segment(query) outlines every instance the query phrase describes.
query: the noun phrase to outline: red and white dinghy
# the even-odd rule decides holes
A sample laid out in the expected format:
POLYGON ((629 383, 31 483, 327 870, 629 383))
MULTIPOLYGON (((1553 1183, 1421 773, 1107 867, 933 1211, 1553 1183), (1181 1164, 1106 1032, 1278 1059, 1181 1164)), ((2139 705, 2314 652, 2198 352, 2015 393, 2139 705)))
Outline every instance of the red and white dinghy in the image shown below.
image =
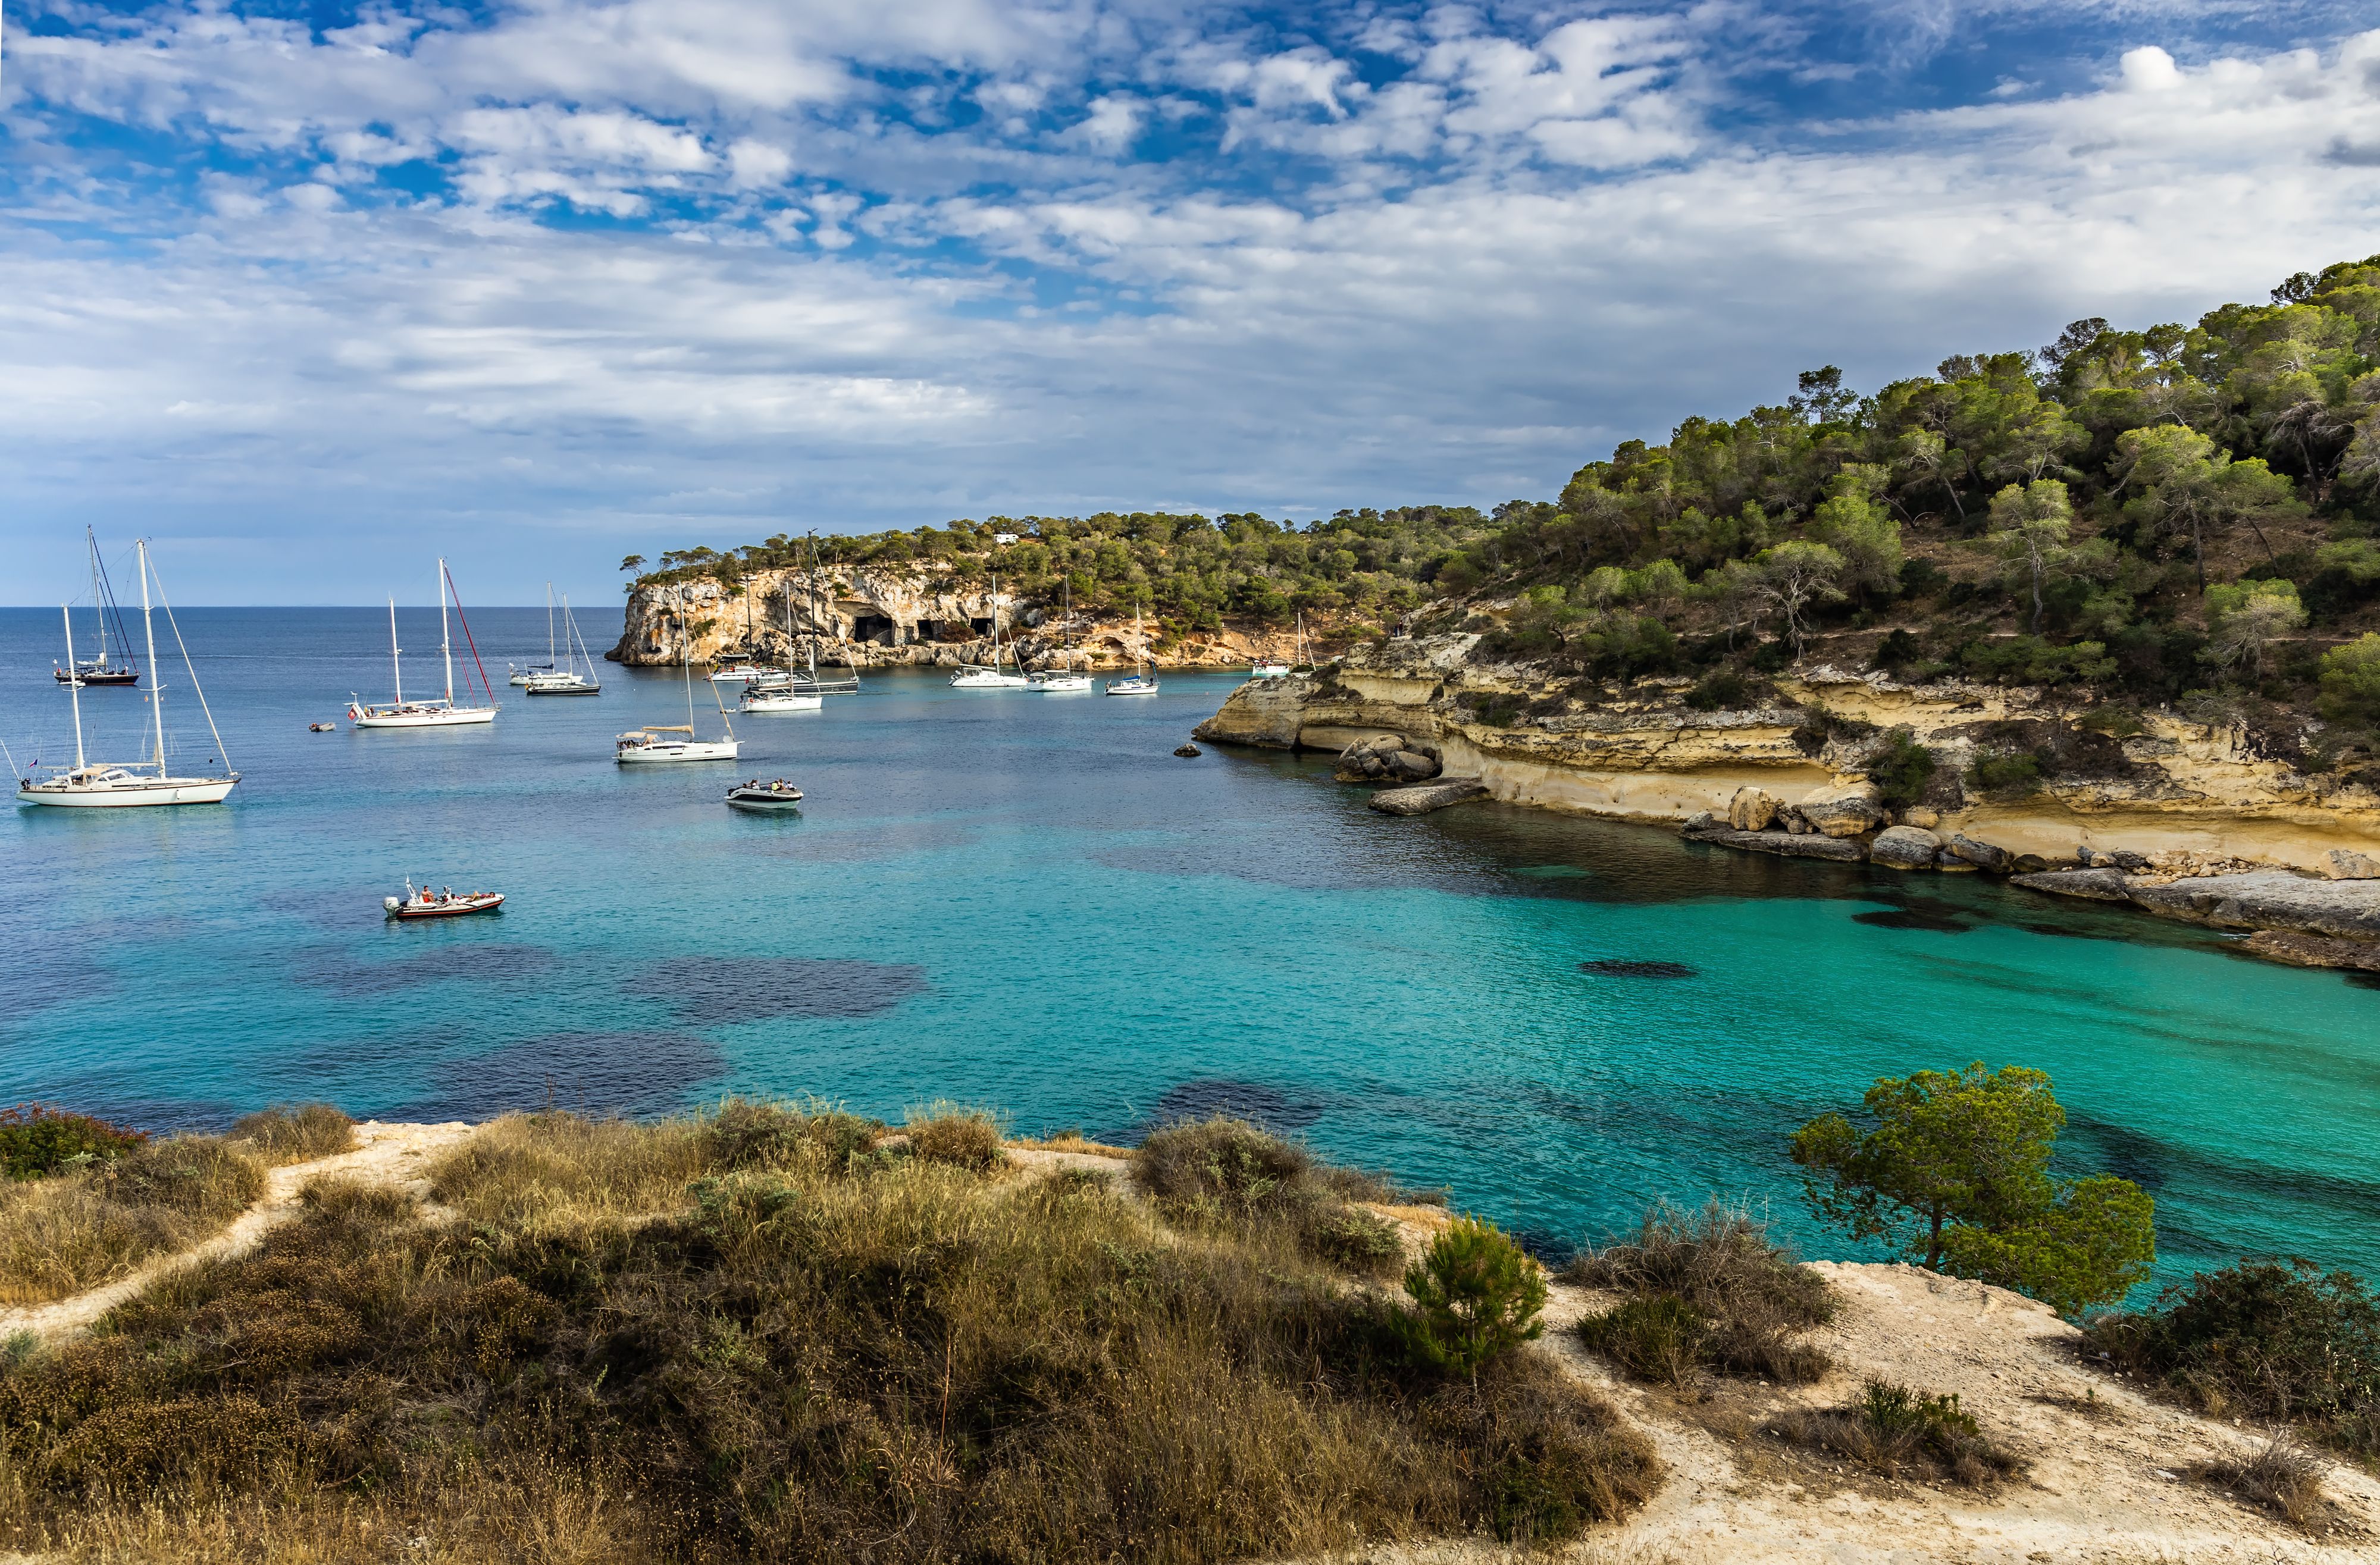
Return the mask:
POLYGON ((495 911, 505 901, 503 893, 485 892, 455 893, 444 889, 433 892, 426 886, 417 889, 408 879, 405 897, 389 896, 382 899, 387 916, 399 920, 447 917, 495 911))

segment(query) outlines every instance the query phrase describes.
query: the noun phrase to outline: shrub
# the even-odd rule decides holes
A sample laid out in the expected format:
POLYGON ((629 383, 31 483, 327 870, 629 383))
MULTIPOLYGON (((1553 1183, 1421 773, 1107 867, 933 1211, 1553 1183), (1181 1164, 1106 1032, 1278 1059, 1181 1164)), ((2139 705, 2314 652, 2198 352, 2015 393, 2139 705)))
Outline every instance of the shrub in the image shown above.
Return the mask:
POLYGON ((1165 1213, 1179 1220, 1249 1230, 1272 1227, 1288 1235, 1304 1254, 1364 1273, 1381 1273, 1402 1254, 1396 1226, 1348 1204, 1352 1201, 1409 1199, 1415 1193, 1400 1191, 1373 1177, 1321 1165, 1306 1150, 1245 1122, 1220 1117, 1168 1125, 1151 1133, 1134 1155, 1134 1178, 1165 1213))
POLYGON ((2303 1258, 2250 1259, 2168 1288, 2147 1311, 2100 1315, 2087 1328, 2086 1346, 2208 1415, 2291 1420, 2332 1445, 2369 1458, 2380 1454, 2380 1297, 2351 1272, 2323 1272, 2303 1258))
POLYGON ((24 1103, 0 1111, 0 1172, 13 1180, 28 1180, 116 1157, 148 1141, 146 1133, 39 1103, 24 1103))
POLYGON ((1721 668, 1703 676, 1684 698, 1684 704, 1692 710, 1702 711, 1734 709, 1743 706, 1752 694, 1751 685, 1733 669, 1721 668))
POLYGON ((931 1109, 911 1116, 905 1127, 910 1152, 914 1157, 981 1171, 996 1167, 1002 1159, 1000 1128, 992 1116, 980 1110, 956 1109, 938 1103, 931 1109))
POLYGON ((2355 641, 2330 650, 2321 660, 2318 684, 2317 707, 2323 717, 2334 722, 2380 723, 2380 634, 2367 633, 2355 641))
POLYGON ((1477 1219, 1457 1219, 1438 1234, 1422 1256, 1407 1268, 1403 1284, 1415 1304, 1397 1317, 1400 1332, 1416 1361, 1450 1375, 1471 1375, 1494 1359, 1543 1334, 1541 1313, 1548 1293, 1542 1268, 1503 1232, 1477 1219))
POLYGON ((230 1138, 249 1143, 268 1167, 309 1161, 355 1149, 354 1121, 331 1104, 318 1102, 294 1106, 276 1105, 241 1118, 233 1126, 230 1138))
POLYGON ((1897 809, 1916 803, 1923 795, 1937 764, 1932 752, 1915 741, 1912 728, 1898 726, 1888 731, 1866 758, 1863 766, 1884 803, 1897 809))
MULTIPOLYGON (((1923 660, 1924 650, 1918 639, 1907 629, 1895 627, 1882 639, 1870 661, 1870 668, 1893 673, 1923 660)), ((1905 580, 1910 572, 1905 565, 1902 574, 1905 580)))
POLYGON ((1636 1378, 1680 1386, 1690 1383, 1703 1358, 1703 1344, 1709 1324, 1691 1304, 1675 1293, 1655 1293, 1629 1299, 1609 1311, 1581 1320, 1581 1340, 1636 1378))
POLYGON ((2318 1457, 2277 1435, 2246 1459, 2221 1459, 2196 1464, 2192 1474, 2277 1514, 2294 1525, 2306 1527, 2323 1512, 2322 1484, 2328 1468, 2318 1457))
POLYGON ((1913 1467, 1962 1485, 1978 1486, 2022 1472, 2023 1462, 1985 1438, 1977 1421, 1961 1408, 1957 1394, 1926 1395, 1890 1382, 1866 1381, 1860 1401, 1847 1408, 1786 1414, 1775 1427, 1787 1438, 1833 1452, 1890 1477, 1913 1467))
POLYGON ((146 1142, 111 1160, 20 1185, 0 1195, 0 1304, 31 1304, 64 1297, 128 1272, 149 1259, 182 1249, 221 1230, 261 1197, 265 1183, 262 1169, 222 1140, 191 1135, 146 1142))
POLYGON ((1665 1205, 1647 1214, 1633 1240, 1584 1252, 1566 1270, 1567 1279, 1586 1286, 1624 1290, 1634 1297, 1607 1315, 1581 1322, 1587 1344, 1607 1353, 1632 1374, 1645 1374, 1639 1363, 1656 1366, 1649 1377, 1682 1383, 1687 1374, 1670 1370, 1665 1331, 1682 1331, 1686 1367, 1703 1366, 1793 1383, 1816 1381, 1829 1366, 1826 1353, 1793 1336, 1831 1320, 1836 1303, 1824 1279, 1798 1265, 1791 1251, 1771 1240, 1766 1225, 1743 1211, 1714 1201, 1692 1215, 1665 1205), (1664 1314, 1650 1307, 1666 1298, 1685 1307, 1664 1314))
POLYGON ((2040 790, 2043 770, 2040 761, 2033 754, 1988 752, 1978 755, 1969 769, 1966 779, 1983 796, 2001 802, 2014 802, 2030 796, 2040 790))

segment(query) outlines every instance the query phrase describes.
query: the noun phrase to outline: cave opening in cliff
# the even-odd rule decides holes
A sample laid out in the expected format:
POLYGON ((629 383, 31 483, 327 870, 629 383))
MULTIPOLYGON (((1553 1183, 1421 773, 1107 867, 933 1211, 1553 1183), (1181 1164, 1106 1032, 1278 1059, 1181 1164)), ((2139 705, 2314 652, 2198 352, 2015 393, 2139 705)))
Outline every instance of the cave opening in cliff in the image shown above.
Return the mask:
POLYGON ((856 618, 853 629, 855 638, 864 641, 878 641, 886 646, 897 645, 897 623, 888 616, 874 614, 863 614, 856 618))

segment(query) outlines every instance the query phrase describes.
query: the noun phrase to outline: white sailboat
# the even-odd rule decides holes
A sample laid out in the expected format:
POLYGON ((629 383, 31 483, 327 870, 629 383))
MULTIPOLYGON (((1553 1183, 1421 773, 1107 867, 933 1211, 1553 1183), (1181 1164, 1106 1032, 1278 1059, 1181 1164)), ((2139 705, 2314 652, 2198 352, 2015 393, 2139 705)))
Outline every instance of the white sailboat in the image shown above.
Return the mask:
POLYGON ((526 683, 526 693, 530 696, 600 696, 601 685, 595 676, 593 659, 577 629, 565 594, 562 601, 564 633, 563 650, 565 662, 531 674, 526 683), (583 662, 585 673, 578 672, 583 662))
MULTIPOLYGON (((228 769, 212 775, 175 776, 169 772, 162 706, 163 680, 154 676, 156 662, 150 594, 152 572, 145 540, 137 542, 141 585, 142 614, 152 683, 148 698, 152 712, 154 774, 128 766, 88 761, 79 718, 80 680, 68 680, 76 738, 75 767, 42 779, 21 779, 18 795, 20 803, 64 807, 118 807, 223 802, 239 780, 239 773, 228 769)), ((168 603, 164 609, 220 757, 224 753, 220 736, 168 603)), ((62 605, 68 668, 75 668, 70 613, 62 605)))
POLYGON ((1030 682, 1023 673, 1008 673, 1000 667, 1000 604, 996 572, 991 575, 991 661, 990 665, 963 665, 949 681, 951 687, 964 689, 1029 689, 1030 682))
MULTIPOLYGON (((768 677, 746 685, 738 710, 747 713, 769 713, 821 710, 824 696, 817 690, 814 642, 809 652, 809 678, 797 684, 786 672, 775 671, 768 677)), ((789 644, 795 635, 790 590, 785 594, 786 631, 789 644)))
MULTIPOLYGON (((808 586, 809 594, 811 634, 806 637, 808 676, 796 678, 789 674, 762 682, 760 687, 793 696, 856 695, 860 691, 856 662, 846 661, 851 671, 846 678, 822 680, 818 673, 817 657, 818 627, 822 623, 818 611, 818 572, 814 532, 808 538, 808 586)), ((792 637, 791 602, 787 596, 788 635, 792 637)))
POLYGON ((1123 679, 1106 682, 1104 694, 1111 697, 1153 696, 1160 692, 1160 682, 1148 674, 1147 661, 1147 641, 1142 633, 1140 607, 1135 603, 1135 637, 1137 654, 1135 674, 1123 679))
MULTIPOLYGON (((682 646, 681 664, 686 686, 688 722, 684 725, 651 725, 619 735, 615 742, 615 762, 622 765, 734 760, 740 751, 722 702, 718 704, 726 735, 719 742, 703 742, 696 740, 689 658, 684 649, 692 638, 684 630, 684 603, 680 602, 682 646)), ((715 703, 720 701, 715 685, 711 686, 715 703)))
MULTIPOLYGON (((491 723, 499 710, 481 667, 481 683, 488 698, 486 705, 457 705, 454 696, 454 675, 448 611, 452 582, 443 559, 438 561, 438 584, 442 633, 441 651, 444 673, 444 695, 440 698, 408 701, 403 697, 401 683, 401 652, 397 643, 394 597, 389 601, 394 695, 390 703, 367 704, 352 694, 347 714, 356 729, 398 729, 440 727, 491 723)), ((454 602, 454 613, 460 618, 459 599, 454 602)), ((478 660, 474 642, 471 652, 476 665, 478 660)), ((464 626, 468 643, 470 635, 466 619, 464 626)))
MULTIPOLYGON (((1029 676, 1032 688, 1042 693, 1086 693, 1093 688, 1093 678, 1087 673, 1062 667, 1059 669, 1040 672, 1029 676)), ((1071 576, 1064 577, 1064 655, 1071 660, 1071 576)))
POLYGON ((554 597, 552 584, 550 580, 546 587, 547 606, 549 622, 549 658, 544 663, 532 663, 517 666, 508 663, 508 684, 513 686, 525 687, 530 685, 539 674, 552 673, 556 669, 555 648, 554 597))

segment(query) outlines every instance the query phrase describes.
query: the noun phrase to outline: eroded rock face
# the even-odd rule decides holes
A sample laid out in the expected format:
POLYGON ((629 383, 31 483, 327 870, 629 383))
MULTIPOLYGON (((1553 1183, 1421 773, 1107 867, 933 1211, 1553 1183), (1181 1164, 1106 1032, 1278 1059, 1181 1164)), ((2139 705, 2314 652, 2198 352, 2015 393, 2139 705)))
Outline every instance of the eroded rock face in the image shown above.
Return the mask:
POLYGON ((1942 839, 1933 831, 1913 826, 1895 826, 1879 832, 1869 846, 1868 855, 1871 862, 1899 869, 1932 868, 1943 845, 1942 839))
POLYGON ((2330 849, 2313 867, 2317 873, 2333 880, 2366 880, 2380 879, 2380 856, 2348 849, 2330 849))
POLYGON ((1737 791, 1729 805, 1729 823, 1731 829, 1741 831, 1759 831, 1767 830, 1776 819, 1779 807, 1779 801, 1765 790, 1755 787, 1743 787, 1737 791))
POLYGON ((1368 807, 1380 813, 1400 816, 1419 815, 1471 800, 1488 797, 1488 789, 1475 779, 1451 779, 1425 784, 1387 788, 1374 794, 1367 802, 1368 807))

